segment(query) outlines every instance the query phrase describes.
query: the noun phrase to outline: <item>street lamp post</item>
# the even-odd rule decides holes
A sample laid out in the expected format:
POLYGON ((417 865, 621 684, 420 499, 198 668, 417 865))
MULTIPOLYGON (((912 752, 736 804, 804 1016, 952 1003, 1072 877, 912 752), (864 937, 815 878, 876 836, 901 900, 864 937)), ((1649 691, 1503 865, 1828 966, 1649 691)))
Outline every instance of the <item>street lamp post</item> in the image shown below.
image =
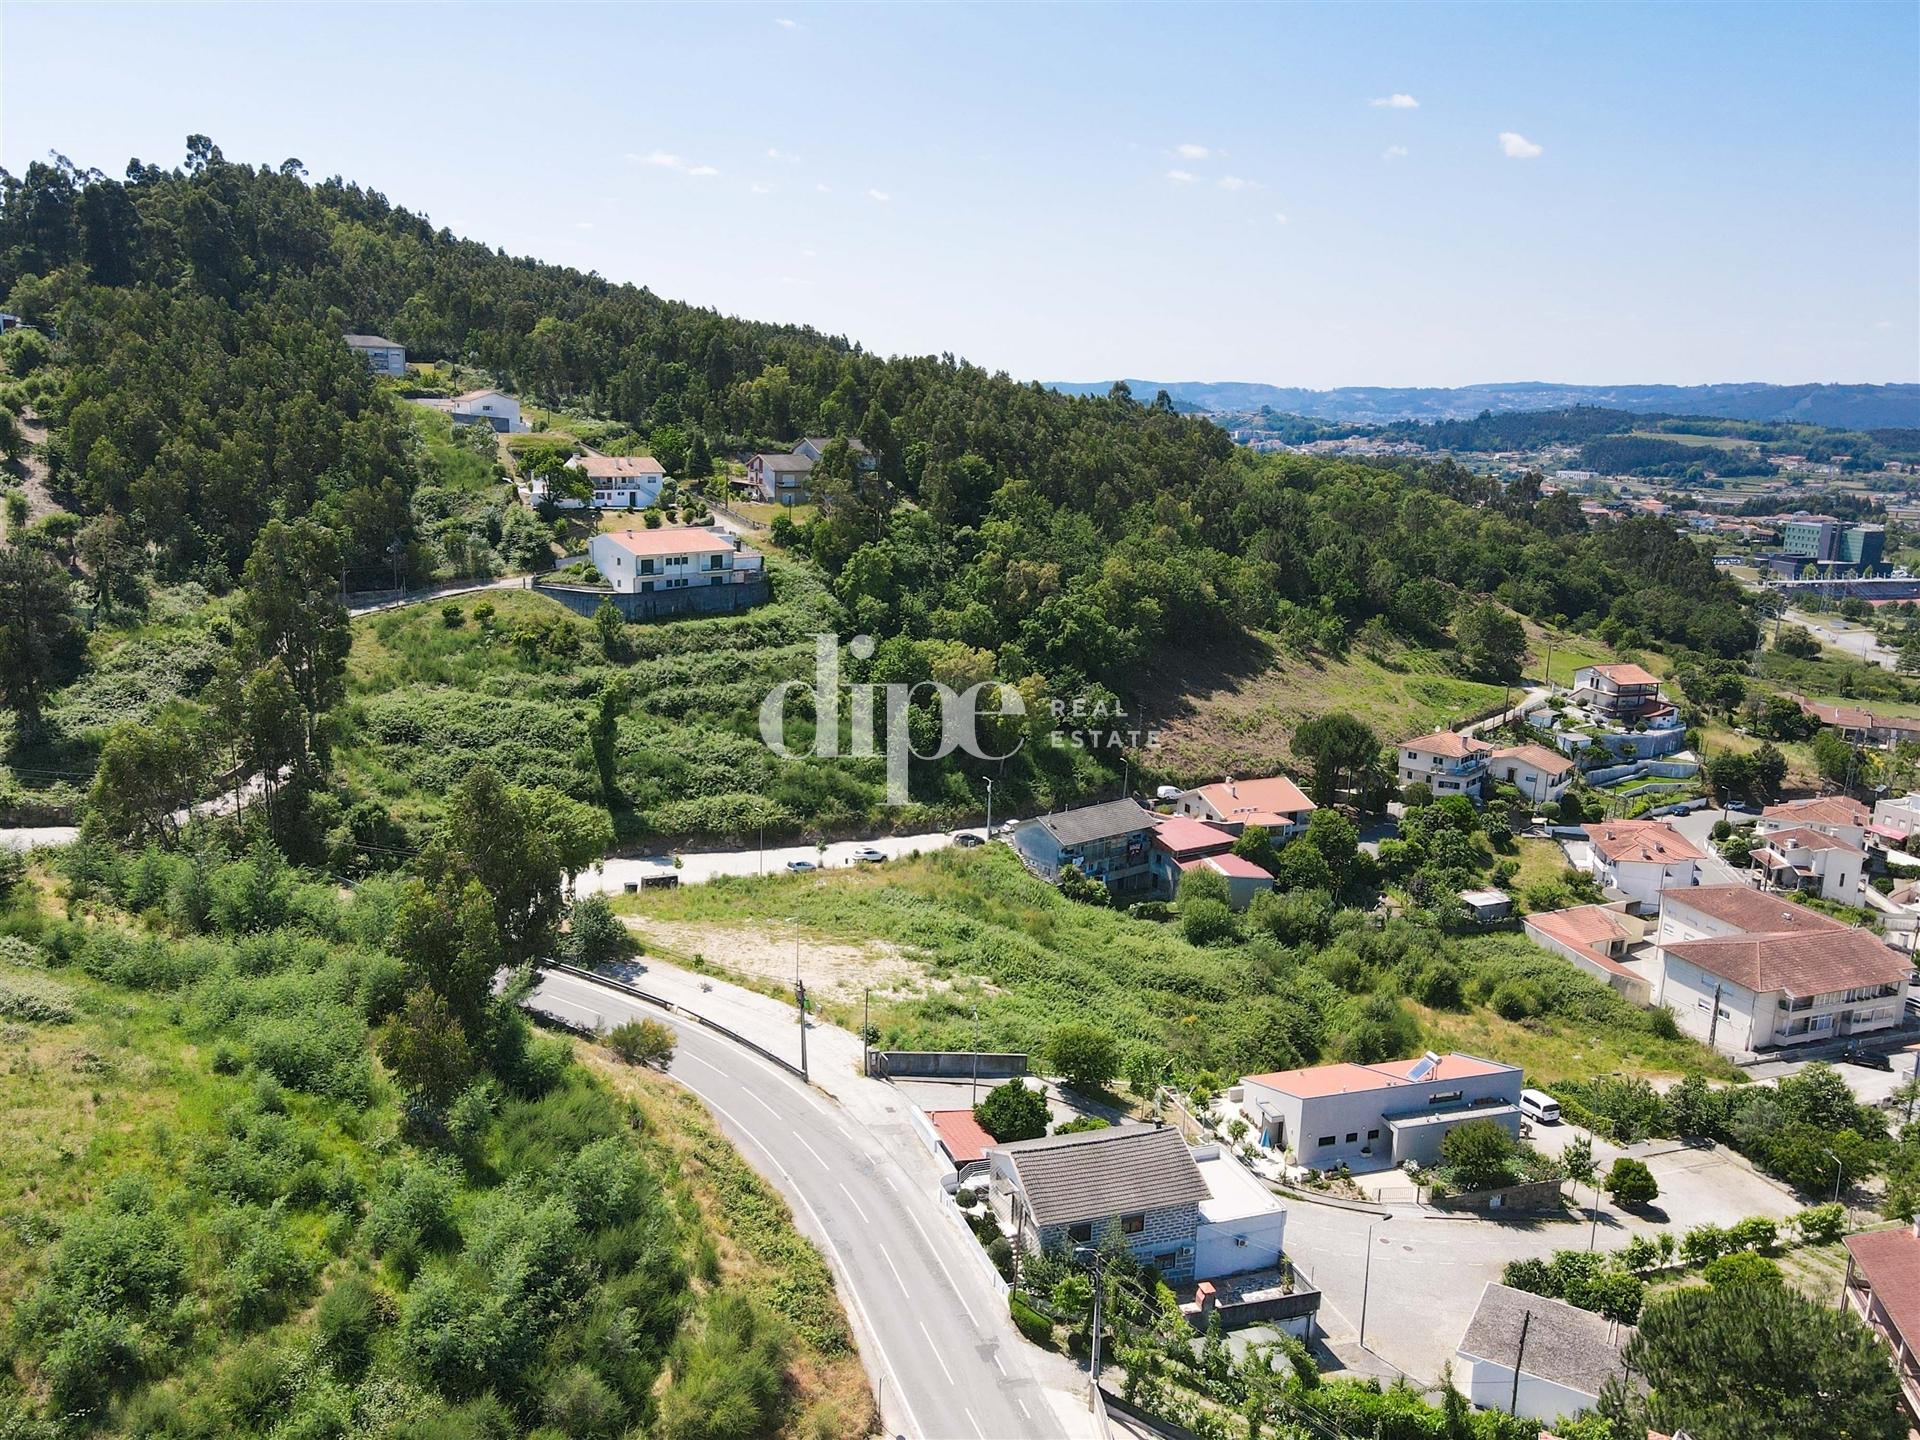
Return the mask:
POLYGON ((1393 1216, 1388 1215, 1377 1218, 1369 1224, 1366 1237, 1366 1253, 1363 1271, 1363 1290, 1362 1309, 1359 1327, 1359 1343, 1361 1348, 1365 1349, 1366 1324, 1370 1291, 1370 1274, 1373 1234, 1375 1227, 1390 1220, 1393 1216))
POLYGON ((1090 1381, 1093 1388, 1098 1388, 1101 1357, 1100 1348, 1104 1269, 1102 1256, 1096 1248, 1085 1244, 1075 1248, 1075 1258, 1087 1264, 1093 1273, 1093 1300, 1090 1349, 1090 1381))
POLYGON ((1831 1149, 1826 1149, 1822 1151, 1826 1157, 1834 1160, 1836 1168, 1833 1195, 1833 1202, 1838 1204, 1844 1169, 1842 1161, 1831 1149))
POLYGON ((986 809, 986 829, 985 838, 989 843, 992 839, 992 806, 993 784, 992 778, 985 780, 987 796, 986 809))

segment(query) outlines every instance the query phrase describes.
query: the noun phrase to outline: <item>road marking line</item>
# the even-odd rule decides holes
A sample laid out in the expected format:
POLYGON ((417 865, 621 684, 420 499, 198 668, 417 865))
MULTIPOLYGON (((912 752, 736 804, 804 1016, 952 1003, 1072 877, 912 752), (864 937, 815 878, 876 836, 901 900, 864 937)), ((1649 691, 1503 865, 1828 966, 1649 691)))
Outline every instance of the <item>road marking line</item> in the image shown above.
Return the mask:
POLYGON ((748 1090, 748 1097, 777 1119, 785 1120, 780 1113, 760 1096, 756 1091, 748 1090))
POLYGON ((931 1237, 913 1212, 911 1197, 904 1206, 907 1216, 928 1246, 935 1260, 945 1275, 972 1323, 984 1334, 990 1333, 982 1324, 966 1299, 957 1279, 940 1254, 931 1237))
POLYGON ((991 1353, 990 1357, 996 1369, 1004 1378, 1007 1374, 996 1349, 995 1351, 991 1353))
POLYGON ((851 1190, 842 1182, 839 1186, 847 1196, 849 1201, 864 1223, 871 1223, 870 1218, 861 1206, 851 1190))
POLYGON ((963 1405, 962 1409, 980 1440, 986 1440, 986 1437, 977 1420, 969 1409, 963 1405))
MULTIPOLYGON (((927 1340, 929 1347, 951 1386, 955 1383, 952 1375, 937 1344, 934 1340, 924 1321, 918 1322, 927 1340)), ((983 1435, 980 1440, 986 1440, 983 1435)))
MULTIPOLYGON (((759 1146, 769 1163, 785 1177, 794 1199, 806 1210, 820 1234, 822 1244, 847 1280, 846 1296, 866 1332, 873 1337, 876 1352, 884 1369, 893 1373, 895 1391, 907 1416, 909 1429, 925 1436, 929 1433, 919 1421, 900 1379, 900 1371, 887 1354, 880 1332, 865 1309, 851 1280, 851 1271, 829 1235, 821 1218, 792 1175, 761 1142, 759 1146)), ((742 1133, 752 1135, 752 1131, 716 1101, 687 1085, 705 1103, 742 1133)))
POLYGON ((827 1164, 817 1151, 802 1137, 797 1132, 792 1137, 811 1155, 823 1170, 829 1168, 827 1164))
POLYGON ((885 1246, 876 1242, 876 1248, 888 1265, 900 1287, 909 1300, 913 1299, 913 1294, 902 1277, 885 1246))
POLYGON ((1024 1418, 1031 1420, 1031 1415, 1024 1403, 1019 1397, 1015 1397, 1016 1404, 1020 1410, 1024 1418))

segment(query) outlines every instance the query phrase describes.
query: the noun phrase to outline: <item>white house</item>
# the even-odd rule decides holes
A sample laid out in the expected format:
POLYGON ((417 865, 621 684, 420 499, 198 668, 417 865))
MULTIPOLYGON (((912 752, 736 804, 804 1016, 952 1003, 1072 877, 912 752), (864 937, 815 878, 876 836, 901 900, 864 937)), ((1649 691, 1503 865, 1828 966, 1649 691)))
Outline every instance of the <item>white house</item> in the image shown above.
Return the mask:
POLYGON ((1848 797, 1836 795, 1792 801, 1765 807, 1756 826, 1757 832, 1763 835, 1776 831, 1805 828, 1839 839, 1856 848, 1864 847, 1866 834, 1876 817, 1865 805, 1848 797))
POLYGON ((1343 1163, 1356 1170, 1388 1168, 1411 1158, 1424 1163, 1436 1160, 1445 1132, 1469 1120, 1490 1119, 1518 1135, 1522 1072, 1514 1067, 1464 1054, 1429 1055, 1421 1058, 1370 1065, 1339 1063, 1245 1077, 1240 1102, 1262 1145, 1278 1150, 1292 1150, 1299 1164, 1321 1170, 1343 1163))
POLYGON ((1876 802, 1871 813, 1870 831, 1882 841, 1899 845, 1920 828, 1920 793, 1910 793, 1904 796, 1884 798, 1876 802))
POLYGON ((1252 780, 1231 779, 1181 792, 1174 804, 1175 813, 1220 826, 1237 836, 1251 824, 1265 827, 1275 842, 1302 834, 1315 805, 1293 781, 1283 775, 1252 780))
POLYGON ((1560 752, 1536 743, 1494 749, 1489 759, 1487 772, 1488 784, 1513 784, 1536 808, 1557 802, 1577 775, 1577 768, 1573 760, 1560 752))
POLYGON ((481 388, 451 398, 431 397, 416 397, 415 403, 448 414, 455 425, 484 425, 500 433, 525 433, 529 428, 522 418, 520 405, 517 398, 492 388, 481 388))
POLYGON ((1426 784, 1436 798, 1462 794, 1474 799, 1480 795, 1493 747, 1486 742, 1452 731, 1439 731, 1403 742, 1398 748, 1397 763, 1398 783, 1403 787, 1416 783, 1426 784))
POLYGON ((1658 909, 1662 890, 1696 885, 1698 862, 1705 857, 1703 852, 1663 821, 1621 820, 1584 825, 1589 870, 1602 889, 1649 912, 1658 909))
POLYGON ((696 526, 665 526, 655 529, 628 530, 600 533, 589 542, 589 558, 608 586, 619 593, 642 593, 747 582, 762 577, 762 556, 728 533, 696 526))
POLYGON ((1914 963, 1865 929, 1850 927, 1795 902, 1738 884, 1669 891, 1661 896, 1655 1000, 1672 1011, 1681 1028, 1725 1052, 1739 1054, 1890 1029, 1900 1023, 1904 991, 1914 963))
POLYGON ((1576 670, 1573 679, 1573 699, 1611 719, 1626 721, 1648 718, 1671 708, 1659 698, 1659 679, 1637 664, 1622 663, 1587 666, 1576 670))
POLYGON ((1610 1380, 1627 1376, 1621 1352, 1633 1331, 1561 1300, 1488 1282, 1457 1350, 1456 1379, 1463 1379, 1465 1395, 1476 1408, 1508 1411, 1544 1423, 1591 1409, 1610 1380))
POLYGON ((403 345, 381 336, 365 334, 347 334, 343 338, 348 348, 361 356, 372 373, 402 378, 406 373, 406 352, 403 345))
POLYGON ((1765 889, 1816 893, 1824 898, 1850 905, 1860 905, 1866 858, 1865 852, 1854 844, 1807 827, 1764 831, 1764 845, 1756 845, 1749 855, 1765 889))
POLYGON ((643 509, 658 504, 662 487, 668 478, 661 463, 650 455, 610 456, 591 452, 571 457, 565 467, 586 478, 592 487, 592 503, 596 508, 643 509))

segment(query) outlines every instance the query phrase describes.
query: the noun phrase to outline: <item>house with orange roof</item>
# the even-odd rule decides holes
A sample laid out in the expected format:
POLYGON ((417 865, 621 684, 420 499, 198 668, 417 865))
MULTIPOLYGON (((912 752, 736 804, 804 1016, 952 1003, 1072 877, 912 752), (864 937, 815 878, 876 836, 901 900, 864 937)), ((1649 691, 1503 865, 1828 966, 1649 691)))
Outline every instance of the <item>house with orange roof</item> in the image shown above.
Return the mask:
POLYGON ((1645 1006, 1652 1002, 1652 980, 1627 962, 1633 949, 1645 942, 1652 928, 1646 919, 1628 913, 1625 903, 1610 904, 1587 905, 1526 915, 1523 924, 1526 935, 1537 945, 1567 959, 1578 968, 1602 981, 1633 1003, 1645 1006))
POLYGON ((1698 864, 1705 854, 1666 822, 1649 820, 1616 820, 1583 826, 1587 869, 1612 899, 1624 899, 1632 906, 1649 913, 1658 910, 1662 891, 1697 884, 1698 864))
POLYGON ((1659 698, 1659 678, 1637 664, 1616 663, 1580 667, 1574 673, 1572 698, 1608 720, 1619 722, 1646 720, 1671 711, 1672 707, 1659 698))
POLYGON ((1766 890, 1813 893, 1849 906, 1860 904, 1867 859, 1862 848, 1822 831, 1803 826, 1762 832, 1763 843, 1751 849, 1750 859, 1766 890))
POLYGON ((1294 781, 1282 775, 1252 780, 1240 780, 1230 777, 1220 782, 1181 792, 1174 803, 1175 813, 1211 823, 1238 835, 1250 825, 1263 826, 1276 843, 1303 833, 1315 805, 1294 781))
POLYGON ((1658 976, 1654 1001, 1671 1009, 1681 1029, 1730 1054, 1752 1053, 1888 1030, 1900 1024, 1903 994, 1915 962, 1864 928, 1850 926, 1776 894, 1736 884, 1673 889, 1663 892, 1656 936, 1658 976))
POLYGON ((1518 1136, 1523 1075, 1518 1068, 1463 1053, 1429 1054, 1415 1059, 1368 1065, 1339 1063, 1248 1076, 1242 1081, 1240 1103, 1263 1146, 1293 1153, 1299 1164, 1318 1170, 1345 1164, 1352 1170, 1382 1169, 1412 1160, 1424 1164, 1437 1160, 1445 1133, 1469 1120, 1489 1119, 1518 1136))
POLYGON ((1397 751, 1396 768, 1398 783, 1402 788, 1414 784, 1425 784, 1436 799, 1456 795, 1478 798, 1482 791, 1493 746, 1474 737, 1453 731, 1438 731, 1401 742, 1397 751))
POLYGON ((1537 743, 1528 743, 1516 746, 1495 748, 1489 757, 1488 782, 1492 784, 1512 784, 1537 808, 1558 802, 1577 775, 1577 767, 1572 759, 1559 751, 1537 743))
POLYGON ((1840 1309, 1856 1311, 1880 1335, 1890 1348, 1909 1422, 1920 1427, 1920 1217, 1905 1226, 1846 1236, 1848 1263, 1840 1309))
POLYGON ((1794 829, 1808 829, 1843 841, 1856 848, 1864 847, 1866 833, 1876 817, 1865 805, 1844 795, 1830 795, 1791 801, 1765 807, 1756 823, 1756 831, 1763 836, 1775 832, 1794 829))
POLYGON ((609 531, 595 535, 589 543, 589 559, 623 612, 632 615, 625 597, 633 597, 643 608, 651 605, 638 597, 651 596, 685 602, 674 609, 737 610, 767 598, 762 556, 728 532, 696 526, 663 526, 651 529, 609 531))

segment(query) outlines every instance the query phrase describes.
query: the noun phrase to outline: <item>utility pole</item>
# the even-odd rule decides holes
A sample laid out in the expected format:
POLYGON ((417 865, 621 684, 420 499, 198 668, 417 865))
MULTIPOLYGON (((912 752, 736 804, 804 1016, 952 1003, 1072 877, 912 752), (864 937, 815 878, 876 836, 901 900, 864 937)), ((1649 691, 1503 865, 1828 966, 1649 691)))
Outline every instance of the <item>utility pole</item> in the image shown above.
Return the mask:
POLYGON ((1104 1264, 1100 1252, 1090 1244, 1075 1247, 1074 1258, 1087 1264, 1093 1275, 1093 1304, 1091 1325, 1090 1370, 1091 1387, 1097 1391, 1099 1382, 1100 1362, 1100 1343, 1103 1296, 1104 1264))
POLYGON ((800 940, 796 935, 795 946, 795 993, 800 1025, 800 1069, 803 1082, 808 1081, 807 1040, 807 1000, 804 985, 800 975, 800 940))
POLYGON ((871 1033, 870 1018, 870 1005, 871 987, 867 986, 863 998, 863 1018, 862 1031, 863 1053, 863 1076, 871 1074, 869 1037, 871 1033))
POLYGON ((976 1000, 973 1006, 973 1031, 972 1078, 970 1096, 970 1104, 977 1105, 978 1068, 979 1056, 979 1025, 978 1004, 976 1000))
POLYGON ((1528 1331, 1530 1327, 1531 1310, 1523 1311, 1523 1318, 1514 1367, 1514 1376, 1510 1396, 1509 1414, 1517 1414, 1517 1397, 1528 1331))
POLYGON ((1712 1013, 1710 1017, 1709 1032, 1706 1043, 1710 1050, 1714 1047, 1722 995, 1722 982, 1716 981, 1713 999, 1712 1013))
POLYGON ((992 826, 992 806, 993 784, 992 778, 988 778, 985 783, 987 795, 986 810, 986 828, 985 839, 991 843, 993 833, 992 826))
POLYGON ((1370 1293, 1370 1272, 1374 1227, 1390 1220, 1392 1215, 1379 1217, 1368 1226, 1366 1237, 1366 1255, 1363 1273, 1363 1295, 1359 1331, 1359 1346, 1364 1350, 1368 1304, 1370 1293))

